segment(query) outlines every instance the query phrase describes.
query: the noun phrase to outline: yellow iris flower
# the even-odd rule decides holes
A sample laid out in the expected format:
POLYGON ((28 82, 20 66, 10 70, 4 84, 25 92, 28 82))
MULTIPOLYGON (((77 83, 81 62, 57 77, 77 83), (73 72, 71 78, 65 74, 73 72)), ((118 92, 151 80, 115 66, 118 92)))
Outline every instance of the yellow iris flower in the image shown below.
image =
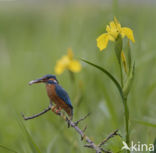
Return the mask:
POLYGON ((121 27, 121 26, 117 19, 114 16, 114 21, 110 22, 109 26, 108 24, 106 28, 107 33, 105 33, 101 35, 96 39, 97 41, 97 46, 100 50, 101 51, 107 47, 109 39, 111 41, 115 41, 120 34, 123 39, 125 36, 130 40, 133 42, 135 42, 133 34, 133 31, 129 28, 125 27, 121 27))
POLYGON ((81 69, 82 68, 80 63, 79 61, 74 59, 73 57, 73 53, 71 49, 68 49, 68 51, 67 55, 64 55, 61 59, 57 61, 55 68, 55 73, 59 75, 63 73, 66 69, 72 72, 79 72, 81 69))

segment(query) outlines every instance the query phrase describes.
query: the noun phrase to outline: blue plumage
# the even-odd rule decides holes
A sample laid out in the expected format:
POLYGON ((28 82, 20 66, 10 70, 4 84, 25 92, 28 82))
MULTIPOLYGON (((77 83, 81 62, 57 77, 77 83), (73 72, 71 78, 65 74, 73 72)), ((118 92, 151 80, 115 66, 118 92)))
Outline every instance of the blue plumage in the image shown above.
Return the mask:
POLYGON ((57 113, 62 109, 69 115, 72 120, 73 112, 73 107, 71 103, 70 99, 67 92, 60 86, 58 81, 55 75, 46 75, 38 79, 30 81, 29 83, 30 85, 36 83, 40 83, 42 82, 46 84, 47 93, 50 99, 50 101, 55 103, 56 104, 53 108, 52 111, 57 111, 57 113))
POLYGON ((60 98, 71 108, 73 109, 73 107, 71 103, 70 99, 67 93, 62 87, 57 84, 56 83, 55 88, 56 93, 59 97, 60 98))

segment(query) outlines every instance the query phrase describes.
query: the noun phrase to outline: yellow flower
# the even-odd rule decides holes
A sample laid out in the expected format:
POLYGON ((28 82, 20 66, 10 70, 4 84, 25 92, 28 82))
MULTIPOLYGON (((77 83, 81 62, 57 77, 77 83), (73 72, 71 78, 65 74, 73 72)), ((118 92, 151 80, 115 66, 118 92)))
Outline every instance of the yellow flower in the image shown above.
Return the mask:
POLYGON ((63 73, 66 69, 71 71, 72 72, 79 72, 81 69, 81 65, 79 61, 74 59, 73 57, 74 57, 73 53, 71 49, 68 49, 68 54, 63 56, 61 59, 57 61, 55 68, 55 73, 59 75, 63 73))
POLYGON ((117 19, 114 16, 114 21, 113 21, 109 23, 111 24, 107 25, 106 30, 107 33, 105 33, 101 35, 96 39, 97 41, 97 46, 100 50, 101 51, 107 47, 109 39, 111 41, 115 41, 120 33, 120 35, 121 35, 123 39, 125 36, 130 40, 133 42, 135 42, 133 34, 133 31, 129 28, 125 27, 121 27, 121 26, 117 19))

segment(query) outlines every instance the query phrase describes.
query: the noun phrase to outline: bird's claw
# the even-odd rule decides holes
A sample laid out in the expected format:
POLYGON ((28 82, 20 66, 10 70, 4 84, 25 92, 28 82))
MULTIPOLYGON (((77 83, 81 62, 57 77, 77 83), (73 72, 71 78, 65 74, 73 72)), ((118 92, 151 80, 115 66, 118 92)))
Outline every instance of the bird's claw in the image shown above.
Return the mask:
POLYGON ((71 124, 70 123, 70 118, 69 120, 67 116, 66 119, 67 122, 68 127, 69 129, 71 124))
POLYGON ((56 106, 51 106, 51 108, 52 112, 53 112, 57 115, 61 115, 61 111, 60 113, 61 110, 56 108, 56 106))

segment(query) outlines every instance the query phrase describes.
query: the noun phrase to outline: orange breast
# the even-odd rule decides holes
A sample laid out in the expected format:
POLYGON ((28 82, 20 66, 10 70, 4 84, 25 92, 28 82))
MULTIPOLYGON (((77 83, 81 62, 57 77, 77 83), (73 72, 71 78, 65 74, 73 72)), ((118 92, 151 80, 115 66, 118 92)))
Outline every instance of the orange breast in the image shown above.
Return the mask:
POLYGON ((48 84, 46 85, 47 93, 48 95, 51 100, 54 101, 56 96, 57 96, 55 90, 55 86, 50 84, 48 84))
POLYGON ((57 107, 61 107, 64 111, 66 111, 69 116, 71 115, 71 109, 60 97, 59 99, 59 95, 58 97, 55 90, 55 85, 51 84, 47 84, 46 86, 48 97, 49 95, 50 100, 53 100, 51 101, 55 103, 57 107))

